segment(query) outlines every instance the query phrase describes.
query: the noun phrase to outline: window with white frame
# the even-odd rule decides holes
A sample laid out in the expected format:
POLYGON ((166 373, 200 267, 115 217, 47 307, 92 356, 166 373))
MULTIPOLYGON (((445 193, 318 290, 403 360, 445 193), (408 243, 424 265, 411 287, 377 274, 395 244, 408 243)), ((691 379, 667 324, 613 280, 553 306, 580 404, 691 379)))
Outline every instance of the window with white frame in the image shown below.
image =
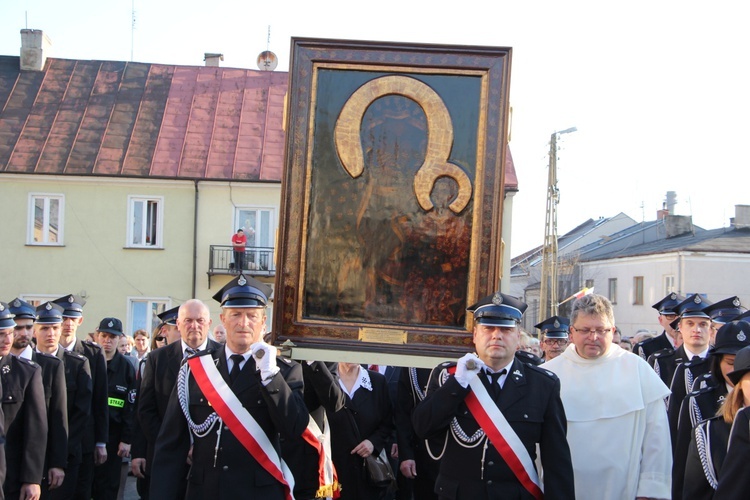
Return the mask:
POLYGON ((127 247, 144 248, 163 248, 162 234, 164 201, 162 197, 155 197, 129 196, 127 247))
POLYGON ((29 215, 28 220, 27 243, 31 245, 63 245, 64 198, 64 195, 58 194, 30 193, 29 198, 29 215))
POLYGON ((35 307, 37 307, 47 302, 53 301, 62 296, 62 294, 53 295, 47 294, 23 294, 18 297, 35 307))
POLYGON ((674 275, 665 275, 664 278, 664 294, 665 296, 675 291, 675 279, 674 275))
POLYGON ((249 269, 268 270, 274 266, 273 250, 276 228, 275 209, 271 207, 237 207, 235 213, 235 230, 242 228, 247 239, 246 248, 245 267, 249 269))
POLYGON ((145 329, 150 335, 153 331, 160 323, 158 315, 167 310, 171 305, 171 301, 167 298, 148 298, 138 297, 138 298, 128 298, 128 332, 131 336, 137 329, 145 329))

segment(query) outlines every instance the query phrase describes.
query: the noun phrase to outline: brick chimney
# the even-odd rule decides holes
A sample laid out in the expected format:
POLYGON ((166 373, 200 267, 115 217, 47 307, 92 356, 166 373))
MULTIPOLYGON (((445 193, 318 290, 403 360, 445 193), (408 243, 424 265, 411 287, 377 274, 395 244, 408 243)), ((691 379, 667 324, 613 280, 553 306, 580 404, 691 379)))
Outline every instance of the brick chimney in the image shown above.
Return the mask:
POLYGON ((670 238, 683 235, 689 233, 693 233, 694 231, 692 220, 692 216, 676 215, 668 215, 664 220, 666 231, 666 237, 670 238))
POLYGON ((217 53, 204 53, 205 66, 210 67, 216 67, 220 66, 220 62, 224 60, 223 54, 217 53))
POLYGON ((22 29, 21 34, 22 42, 20 54, 20 69, 28 71, 42 71, 51 48, 51 40, 44 34, 42 30, 26 29, 22 29))

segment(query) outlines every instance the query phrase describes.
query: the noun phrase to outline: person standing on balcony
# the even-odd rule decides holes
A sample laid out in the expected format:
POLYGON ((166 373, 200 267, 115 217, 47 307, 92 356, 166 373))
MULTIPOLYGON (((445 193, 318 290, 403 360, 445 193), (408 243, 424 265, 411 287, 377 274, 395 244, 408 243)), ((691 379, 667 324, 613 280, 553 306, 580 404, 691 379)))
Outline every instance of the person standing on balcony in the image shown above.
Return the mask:
POLYGON ((236 233, 232 236, 233 254, 235 268, 234 266, 235 273, 240 273, 244 270, 245 256, 245 251, 247 242, 247 238, 242 228, 239 228, 236 233))

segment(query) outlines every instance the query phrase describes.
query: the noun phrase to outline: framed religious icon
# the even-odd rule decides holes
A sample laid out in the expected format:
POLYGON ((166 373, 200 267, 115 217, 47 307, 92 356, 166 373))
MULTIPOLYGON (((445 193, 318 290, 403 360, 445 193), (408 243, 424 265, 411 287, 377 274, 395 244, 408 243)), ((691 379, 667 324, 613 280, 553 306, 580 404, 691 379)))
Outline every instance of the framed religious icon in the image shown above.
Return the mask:
POLYGON ((426 45, 294 38, 292 42, 292 58, 286 117, 286 153, 273 324, 274 341, 316 348, 442 355, 463 352, 471 347, 471 319, 465 308, 497 289, 501 263, 501 232, 511 48, 426 45))

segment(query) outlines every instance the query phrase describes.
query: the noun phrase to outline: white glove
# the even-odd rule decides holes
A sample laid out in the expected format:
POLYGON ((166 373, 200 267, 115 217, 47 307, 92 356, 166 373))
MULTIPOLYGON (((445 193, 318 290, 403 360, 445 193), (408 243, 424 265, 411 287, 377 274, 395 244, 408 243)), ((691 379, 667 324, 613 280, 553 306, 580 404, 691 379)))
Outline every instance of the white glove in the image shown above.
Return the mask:
POLYGON ((485 364, 473 353, 467 353, 458 360, 455 374, 454 376, 456 380, 462 387, 466 388, 474 377, 481 371, 485 364), (473 365, 471 368, 466 365, 473 365))
POLYGON ((274 375, 279 372, 279 368, 276 363, 277 348, 264 342, 256 342, 251 347, 251 351, 252 355, 255 359, 256 367, 260 372, 262 381, 264 385, 268 383, 274 375))

